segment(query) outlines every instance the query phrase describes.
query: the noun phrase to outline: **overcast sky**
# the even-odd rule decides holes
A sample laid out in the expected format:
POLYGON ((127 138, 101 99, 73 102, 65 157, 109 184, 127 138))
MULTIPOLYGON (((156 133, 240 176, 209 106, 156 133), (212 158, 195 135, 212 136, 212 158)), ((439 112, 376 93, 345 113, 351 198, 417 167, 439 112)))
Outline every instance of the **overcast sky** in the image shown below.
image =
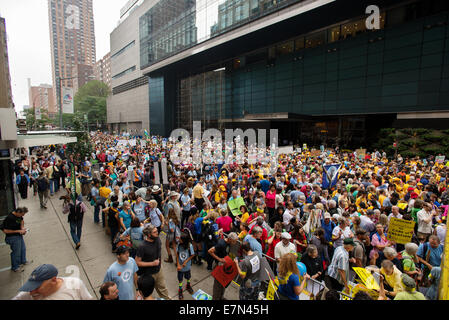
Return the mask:
MULTIPOLYGON (((24 105, 29 105, 27 78, 31 78, 31 85, 38 85, 42 83, 52 84, 50 40, 48 16, 48 0, 0 0, 0 16, 5 17, 8 42, 9 65, 10 69, 13 99, 18 113, 22 110, 24 105)), ((110 51, 109 34, 116 27, 120 17, 120 10, 129 0, 93 0, 94 18, 96 42, 96 59, 98 60, 110 51)))

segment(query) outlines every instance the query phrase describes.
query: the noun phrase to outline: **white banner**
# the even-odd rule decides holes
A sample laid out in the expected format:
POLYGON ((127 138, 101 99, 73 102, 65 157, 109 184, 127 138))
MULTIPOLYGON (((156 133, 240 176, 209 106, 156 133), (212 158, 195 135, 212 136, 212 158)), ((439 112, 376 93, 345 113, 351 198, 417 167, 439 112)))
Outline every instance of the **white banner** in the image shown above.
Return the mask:
POLYGON ((73 89, 71 88, 63 87, 62 90, 62 112, 65 113, 72 114, 74 113, 73 96, 73 89))
POLYGON ((41 112, 40 107, 36 107, 38 108, 35 108, 35 118, 36 120, 40 120, 42 119, 41 114, 41 112))

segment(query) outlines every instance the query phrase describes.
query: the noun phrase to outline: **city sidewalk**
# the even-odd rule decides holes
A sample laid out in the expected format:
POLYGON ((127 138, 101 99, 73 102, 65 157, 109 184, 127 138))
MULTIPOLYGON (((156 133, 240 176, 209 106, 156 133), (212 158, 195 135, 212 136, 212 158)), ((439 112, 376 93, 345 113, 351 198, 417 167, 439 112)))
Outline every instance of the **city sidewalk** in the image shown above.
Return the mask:
MULTIPOLYGON (((28 199, 24 200, 20 199, 18 206, 26 206, 30 211, 24 216, 25 226, 31 230, 24 236, 27 252, 27 259, 33 262, 25 267, 25 271, 20 273, 10 271, 10 247, 4 242, 5 234, 0 231, 0 300, 7 300, 12 298, 18 293, 18 289, 24 284, 33 270, 41 264, 53 264, 59 269, 59 276, 77 276, 81 278, 94 298, 99 299, 99 288, 103 281, 107 268, 116 260, 116 256, 111 252, 110 237, 106 235, 101 225, 93 224, 93 207, 86 203, 88 210, 84 217, 81 241, 81 247, 76 251, 70 235, 70 229, 67 219, 67 215, 62 214, 62 201, 58 198, 66 192, 60 191, 52 197, 47 204, 48 210, 40 209, 39 198, 32 195, 32 189, 29 189, 28 199)), ((195 293, 199 288, 212 296, 213 278, 204 263, 202 266, 192 265, 192 276, 191 283, 195 293)), ((177 272, 175 264, 161 263, 170 297, 177 300, 178 289, 177 272)), ((225 298, 229 300, 238 300, 238 287, 232 283, 226 290, 225 298)), ((162 259, 166 259, 165 236, 161 235, 162 245, 162 259)), ((192 300, 191 295, 184 291, 184 300, 192 300)), ((158 296, 155 290, 153 296, 158 296)))

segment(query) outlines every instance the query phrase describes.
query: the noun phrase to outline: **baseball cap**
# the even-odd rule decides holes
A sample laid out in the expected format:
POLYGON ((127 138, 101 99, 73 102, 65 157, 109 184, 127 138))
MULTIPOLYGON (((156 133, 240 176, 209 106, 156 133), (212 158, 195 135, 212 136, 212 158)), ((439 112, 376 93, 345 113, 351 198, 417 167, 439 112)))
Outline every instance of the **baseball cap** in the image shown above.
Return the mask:
POLYGON ((355 245, 353 239, 351 238, 346 238, 346 240, 345 238, 343 242, 344 244, 345 245, 350 245, 354 246, 355 245))
POLYGON ((31 274, 28 280, 19 290, 19 291, 24 292, 30 292, 34 290, 35 290, 41 286, 43 282, 57 276, 58 275, 58 271, 56 267, 50 264, 44 264, 39 266, 31 273, 31 274))
POLYGON ((401 278, 402 282, 406 288, 412 289, 416 287, 416 283, 415 280, 406 274, 404 273, 402 273, 401 278))
POLYGON ((120 255, 125 253, 128 252, 129 252, 129 247, 125 246, 122 246, 118 247, 116 251, 116 255, 120 255))
POLYGON ((281 234, 281 238, 289 240, 292 238, 290 234, 288 232, 284 232, 281 234))
POLYGON ((324 215, 324 219, 331 219, 331 217, 330 213, 326 212, 324 215))

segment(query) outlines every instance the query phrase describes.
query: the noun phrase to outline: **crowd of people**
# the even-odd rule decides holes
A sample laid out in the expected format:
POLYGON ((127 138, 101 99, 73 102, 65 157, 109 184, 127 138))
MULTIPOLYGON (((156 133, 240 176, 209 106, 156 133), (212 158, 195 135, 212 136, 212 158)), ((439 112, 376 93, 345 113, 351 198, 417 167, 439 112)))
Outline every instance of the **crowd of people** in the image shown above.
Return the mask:
MULTIPOLYGON (((94 209, 94 223, 101 224, 110 236, 111 249, 118 258, 107 270, 100 292, 102 300, 153 299, 154 288, 160 299, 169 299, 162 263, 176 264, 179 285, 178 296, 181 300, 185 291, 194 293, 190 283, 192 264, 202 265, 209 271, 235 264, 237 271, 235 280, 240 284, 239 295, 241 300, 257 300, 267 289, 266 282, 277 283, 275 299, 298 300, 308 281, 321 282, 324 287, 317 298, 329 300, 340 299, 342 293, 353 299, 437 300, 441 272, 441 265, 446 233, 446 222, 449 205, 449 165, 431 156, 425 159, 397 157, 389 160, 385 153, 375 150, 362 156, 356 153, 327 149, 318 154, 307 149, 279 155, 276 171, 270 170, 271 163, 238 163, 195 165, 190 163, 172 164, 170 154, 175 142, 161 137, 134 137, 96 132, 91 134, 93 151, 90 155, 66 154, 64 147, 26 156, 16 163, 17 185, 22 198, 27 198, 28 186, 39 196, 41 208, 46 208, 48 198, 61 188, 67 189, 67 196, 62 196, 76 250, 80 248, 83 217, 89 203, 94 209), (353 267, 366 268, 379 276, 379 291, 362 291, 351 297, 351 283, 355 282, 353 267), (414 232, 408 243, 397 243, 388 237, 391 218, 415 222, 414 232), (342 164, 335 179, 327 188, 323 187, 326 172, 325 164, 342 164), (71 166, 75 169, 75 204, 72 198, 71 166), (163 183, 163 159, 167 159, 167 183, 163 183), (267 281, 265 260, 272 274, 267 281), (162 249, 167 251, 167 259, 162 261, 162 249)), ((26 261, 11 243, 12 270, 21 272, 26 261)), ((23 229, 10 220, 3 228, 8 237, 22 237, 23 229), (18 234, 11 235, 12 230, 20 230, 18 234)), ((227 286, 214 279, 213 300, 222 300, 227 286)), ((54 270, 47 265, 36 274, 48 274, 57 279, 54 270)), ((24 286, 23 290, 29 293, 34 286, 24 286)), ((87 297, 82 291, 78 296, 87 297)))

